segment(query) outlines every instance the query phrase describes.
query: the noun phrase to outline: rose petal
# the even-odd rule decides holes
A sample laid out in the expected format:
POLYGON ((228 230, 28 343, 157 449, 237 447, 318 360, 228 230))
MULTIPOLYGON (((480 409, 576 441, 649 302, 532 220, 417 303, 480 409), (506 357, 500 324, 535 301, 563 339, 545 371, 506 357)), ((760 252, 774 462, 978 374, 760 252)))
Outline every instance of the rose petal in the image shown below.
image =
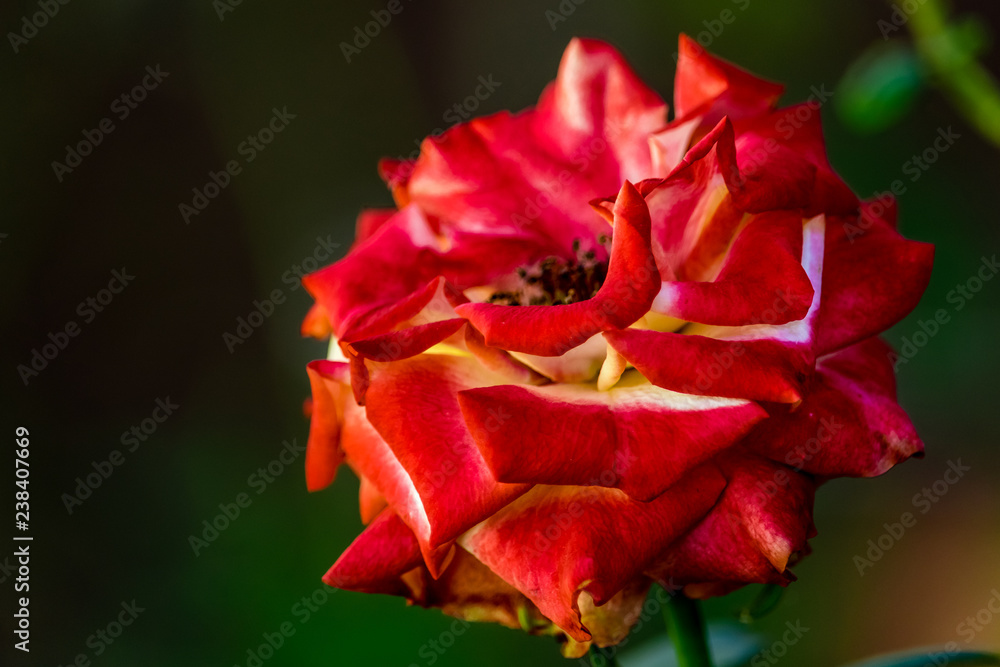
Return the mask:
POLYGON ((439 237, 426 218, 416 206, 408 206, 383 223, 368 239, 358 244, 341 260, 305 277, 302 283, 324 309, 338 338, 356 338, 384 333, 390 329, 379 329, 376 323, 390 318, 386 311, 395 312, 413 299, 418 300, 424 297, 429 283, 442 277, 449 282, 449 290, 456 292, 473 286, 487 284, 497 277, 511 273, 519 266, 544 256, 543 251, 521 239, 503 239, 494 243, 491 237, 445 250, 446 241, 439 237))
POLYGON ((666 179, 641 182, 640 191, 644 193, 650 211, 652 248, 663 280, 710 280, 715 277, 737 231, 744 221, 745 212, 734 204, 718 162, 719 139, 726 126, 720 124, 685 155, 682 161, 666 179))
POLYGON ((332 329, 328 318, 324 310, 320 304, 314 303, 310 308, 305 317, 301 326, 301 335, 311 337, 321 340, 328 339, 332 333, 332 329))
POLYGON ((828 215, 856 213, 860 202, 857 197, 834 171, 828 161, 821 121, 820 99, 787 107, 734 123, 738 138, 737 147, 741 168, 747 166, 744 156, 748 159, 750 164, 759 164, 761 152, 774 154, 775 159, 783 160, 789 153, 808 163, 814 176, 810 189, 810 204, 803 209, 803 214, 808 217, 824 213, 828 215))
POLYGON ((618 488, 637 500, 651 501, 698 465, 740 440, 756 422, 766 417, 766 412, 755 403, 743 400, 698 397, 671 392, 649 384, 634 374, 609 391, 598 391, 591 385, 555 385, 533 388, 505 385, 467 390, 458 395, 465 421, 496 480, 512 483, 580 485, 618 488))
MULTIPOLYGON (((366 396, 366 411, 368 420, 383 438, 404 471, 418 497, 419 513, 409 521, 405 512, 400 513, 413 530, 425 551, 446 543, 527 491, 527 485, 499 484, 493 477, 465 425, 458 403, 457 392, 495 382, 496 378, 483 370, 472 358, 426 354, 389 364, 371 364, 370 384, 366 396)), ((391 503, 395 505, 382 485, 373 479, 391 503)))
POLYGON ((385 498, 389 505, 412 530, 426 530, 427 522, 426 513, 412 482, 389 447, 367 419, 365 408, 349 400, 344 403, 342 447, 352 467, 363 477, 385 498))
POLYGON ((362 211, 357 220, 354 246, 356 246, 374 235, 379 228, 387 222, 397 213, 397 209, 367 209, 362 211))
POLYGON ((831 352, 882 332, 901 320, 915 307, 929 282, 935 249, 930 244, 906 240, 895 229, 897 210, 895 200, 884 199, 863 204, 861 216, 845 222, 828 224, 824 279, 826 293, 819 313, 817 346, 819 355, 831 352), (881 216, 875 214, 884 208, 881 216))
POLYGON ((655 385, 688 394, 793 403, 802 399, 802 384, 811 368, 811 356, 797 346, 774 340, 722 340, 704 336, 629 329, 604 333, 605 337, 613 347, 655 385))
POLYGON ((386 510, 379 515, 344 552, 324 576, 323 581, 333 587, 360 592, 408 596, 409 589, 401 579, 403 574, 419 566, 422 561, 419 546, 412 532, 394 512, 386 510))
POLYGON ((737 236, 715 280, 708 282, 666 281, 651 307, 655 312, 684 320, 709 324, 734 326, 759 323, 769 316, 768 323, 781 324, 804 318, 812 302, 814 290, 801 264, 802 221, 796 213, 771 213, 756 216, 737 236))
POLYGON ((348 376, 347 364, 319 360, 307 364, 307 370, 311 387, 313 402, 309 436, 306 452, 306 483, 309 491, 317 491, 323 489, 334 481, 337 470, 344 457, 340 442, 341 437, 342 405, 345 400, 349 400, 349 389, 345 386, 348 376))
POLYGON ((374 484, 364 475, 359 473, 360 482, 359 489, 359 505, 361 521, 365 524, 369 524, 386 508, 388 504, 385 498, 374 484))
POLYGON ((815 484, 811 479, 788 468, 757 457, 735 455, 719 459, 728 482, 719 502, 697 526, 665 551, 648 571, 650 576, 660 581, 688 585, 685 592, 697 595, 699 588, 714 590, 710 587, 690 586, 694 584, 730 583, 773 583, 785 585, 794 578, 786 568, 795 553, 805 548, 807 539, 813 535, 812 512, 815 484))
POLYGON ((547 382, 547 378, 527 365, 520 362, 512 355, 506 351, 499 348, 487 346, 481 333, 472 326, 466 326, 465 331, 465 343, 467 348, 485 368, 509 381, 519 384, 543 384, 547 382))
POLYGON ((543 356, 514 352, 510 353, 512 357, 553 382, 566 383, 588 382, 598 374, 606 358, 607 344, 600 335, 594 335, 590 339, 558 356, 543 356))
POLYGON ((702 125, 702 116, 696 116, 672 123, 662 130, 650 135, 649 140, 652 162, 650 177, 665 178, 674 170, 691 146, 691 142, 696 133, 702 125))
POLYGON ((682 280, 708 281, 716 278, 729 251, 735 234, 746 222, 745 213, 761 213, 771 211, 798 211, 812 204, 816 168, 776 143, 774 149, 759 147, 760 139, 752 135, 737 137, 729 120, 723 119, 687 153, 671 174, 665 179, 644 181, 640 189, 646 197, 652 222, 652 246, 663 281, 682 280))
POLYGON ((719 396, 789 403, 799 402, 803 395, 803 386, 812 371, 815 357, 813 351, 815 320, 821 304, 825 221, 820 215, 806 223, 803 234, 802 266, 813 285, 813 300, 805 319, 779 325, 760 324, 735 327, 690 325, 685 334, 663 333, 631 329, 603 333, 610 344, 654 384, 671 390, 701 395, 719 396))
POLYGON ((595 487, 586 490, 576 487, 538 486, 461 537, 459 543, 535 603, 541 612, 576 641, 589 641, 593 636, 581 623, 579 596, 586 591, 597 606, 609 600, 637 577, 654 556, 660 553, 704 514, 715 502, 725 482, 713 466, 704 466, 691 472, 667 491, 649 503, 634 501, 618 490, 595 487))
MULTIPOLYGON (((592 597, 586 592, 581 593, 578 599, 581 623, 592 636, 592 643, 603 648, 617 645, 623 642, 639 620, 644 610, 644 604, 652 582, 643 576, 630 582, 618 593, 608 601, 599 606, 595 604, 592 597)), ((562 651, 564 657, 582 657, 590 646, 585 641, 582 645, 571 638, 562 651)))
MULTIPOLYGON (((552 625, 524 595, 498 577, 477 559, 462 549, 456 549, 454 557, 447 569, 435 580, 421 564, 417 540, 405 525, 390 511, 386 511, 354 541, 323 578, 326 584, 347 590, 403 596, 419 606, 440 608, 446 614, 472 622, 494 622, 513 628, 522 628, 522 619, 533 634, 552 634, 552 625)), ((596 619, 600 629, 611 623, 596 619)), ((613 631, 613 625, 605 633, 613 631)))
POLYGON ((408 183, 415 165, 416 159, 405 159, 383 158, 378 162, 378 169, 380 176, 388 186, 398 207, 402 208, 409 204, 408 183))
POLYGON ((397 332, 412 326, 447 320, 455 317, 454 306, 466 301, 465 297, 442 276, 438 276, 419 289, 394 302, 369 311, 363 318, 345 329, 341 337, 344 343, 348 343, 388 332, 397 332))
POLYGON ((686 35, 681 33, 674 89, 674 102, 675 114, 679 118, 701 111, 708 114, 706 123, 715 124, 726 114, 734 119, 764 112, 773 108, 784 91, 784 86, 761 79, 740 68, 710 54, 696 42, 686 35), (711 113, 702 108, 711 104, 711 113))
MULTIPOLYGON (((535 127, 537 134, 558 142, 562 156, 581 156, 581 150, 591 146, 593 152, 599 152, 594 137, 606 136, 610 156, 620 165, 612 190, 624 180, 637 180, 650 175, 650 157, 646 142, 647 135, 665 124, 667 107, 656 93, 642 82, 625 60, 613 47, 597 40, 574 38, 564 54, 556 81, 543 95, 539 103, 535 127)), ((599 165, 590 164, 587 171, 600 169, 599 165)))
POLYGON ((451 319, 414 326, 401 331, 392 332, 356 341, 350 343, 351 349, 359 355, 377 362, 387 362, 404 359, 417 355, 440 343, 459 331, 467 322, 461 318, 451 319))
POLYGON ((536 108, 516 115, 502 113, 455 126, 434 140, 426 140, 409 183, 409 198, 458 234, 492 232, 529 240, 554 256, 571 257, 573 240, 591 241, 604 230, 599 221, 589 214, 587 201, 617 190, 623 180, 648 176, 651 162, 645 136, 665 123, 666 105, 636 76, 615 49, 598 41, 574 39, 565 52, 556 81, 543 94, 536 108))
POLYGON ((770 458, 813 474, 826 477, 880 475, 908 457, 922 455, 923 446, 909 418, 897 402, 891 348, 875 337, 819 359, 817 373, 802 404, 792 412, 781 406, 770 407, 771 418, 756 427, 746 441, 747 447, 770 458))
POLYGON ((593 298, 571 304, 550 306, 506 306, 484 303, 464 304, 455 308, 459 315, 468 319, 484 336, 486 344, 512 351, 542 356, 560 356, 605 329, 627 327, 645 314, 659 289, 660 281, 651 252, 649 215, 643 198, 627 180, 619 193, 615 208, 615 229, 607 278, 593 298))

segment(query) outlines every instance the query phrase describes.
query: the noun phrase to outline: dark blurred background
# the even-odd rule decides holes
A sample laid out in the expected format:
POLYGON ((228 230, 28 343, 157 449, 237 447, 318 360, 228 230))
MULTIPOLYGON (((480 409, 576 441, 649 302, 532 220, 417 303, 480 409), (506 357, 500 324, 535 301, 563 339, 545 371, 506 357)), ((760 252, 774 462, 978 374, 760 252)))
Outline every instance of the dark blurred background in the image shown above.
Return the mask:
MULTIPOLYGON (((564 1, 556 24, 560 3, 402 0, 403 11, 347 63, 341 46, 387 2, 344 0, 334 3, 77 0, 64 5, 33 34, 22 21, 40 10, 37 2, 6 2, 0 10, 0 27, 7 35, 1 48, 0 347, 4 352, 4 513, 13 513, 13 429, 23 424, 31 433, 31 654, 13 651, 12 526, 0 546, 4 664, 69 665, 82 653, 96 665, 247 665, 247 653, 287 621, 296 629, 265 665, 560 665, 555 643, 488 625, 473 625, 443 655, 427 647, 452 625, 438 612, 406 608, 400 599, 344 593, 317 594, 306 621, 302 599, 322 589, 319 578, 362 527, 356 512, 357 481, 345 470, 331 490, 306 493, 301 455, 274 477, 250 477, 279 457, 284 441, 305 444, 306 363, 325 354, 322 343, 299 338, 298 327, 311 299, 289 279, 321 243, 349 247, 358 210, 392 203, 374 168, 379 157, 410 155, 419 139, 445 125, 444 112, 474 93, 480 75, 501 83, 475 113, 530 106, 556 71, 561 52, 574 34, 604 38, 620 48, 645 80, 670 101, 678 32, 703 33, 707 48, 787 87, 784 103, 806 100, 813 86, 832 88, 869 45, 882 43, 889 6, 868 0, 564 1), (178 209, 232 159, 243 168, 187 225, 178 209), (60 181, 51 166, 106 118, 115 128, 60 181), (252 502, 196 556, 190 540, 243 492, 252 502), (226 344, 223 336, 279 288, 284 298, 244 342, 226 344), (269 124, 275 109, 295 116, 250 163, 245 139, 269 124), (80 504, 66 499, 117 448, 124 458, 80 504), (18 369, 49 342, 49 333, 66 344, 26 385, 18 369), (131 601, 144 610, 111 644, 98 637, 131 601), (133 109, 113 102, 149 78, 146 68, 164 73, 133 109), (120 294, 101 292, 122 268, 134 278, 120 294), (159 399, 178 405, 161 425, 149 420, 159 399), (716 34, 707 32, 726 9, 736 18, 716 34), (144 441, 121 437, 146 419, 144 441), (71 320, 81 327, 77 336, 59 337, 71 320)), ((1000 586, 1000 482, 996 424, 1000 279, 988 283, 959 309, 948 295, 1000 249, 997 207, 1000 153, 971 128, 941 93, 928 88, 913 98, 911 110, 879 133, 861 133, 831 106, 823 110, 830 160, 847 182, 866 198, 903 178, 908 188, 900 200, 903 233, 938 246, 934 275, 920 308, 886 335, 898 347, 941 307, 952 317, 898 372, 901 399, 925 439, 928 454, 877 480, 837 480, 819 493, 814 548, 780 607, 756 626, 769 644, 793 621, 810 629, 782 660, 789 665, 832 665, 882 650, 937 643, 1000 647, 1000 618, 981 616, 971 638, 960 624, 984 608, 1000 586), (860 576, 855 560, 908 510, 918 521, 860 576), (903 169, 948 126, 961 136, 914 182, 903 169), (924 513, 911 500, 958 460, 971 469, 924 513)), ((985 32, 1000 30, 1000 5, 985 0, 954 3, 956 14, 976 14, 985 32)), ((711 618, 727 622, 747 592, 709 604, 711 618)), ((655 619, 632 642, 638 646, 663 632, 655 619)), ((1000 49, 984 49, 983 64, 1000 73, 1000 49)), ((905 26, 890 37, 908 40, 905 26)))

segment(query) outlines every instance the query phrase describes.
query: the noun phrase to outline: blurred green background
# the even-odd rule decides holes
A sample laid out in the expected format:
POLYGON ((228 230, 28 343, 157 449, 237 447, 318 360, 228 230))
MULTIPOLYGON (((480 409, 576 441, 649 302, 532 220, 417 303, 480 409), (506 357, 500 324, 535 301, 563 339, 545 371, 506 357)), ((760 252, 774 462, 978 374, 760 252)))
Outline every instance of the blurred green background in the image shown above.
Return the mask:
MULTIPOLYGON (((15 53, 7 37, 0 49, 1 108, 0 347, 6 356, 3 413, 9 448, 2 458, 3 480, 13 480, 13 426, 31 429, 32 650, 29 656, 12 650, 13 574, 0 570, 4 665, 69 665, 82 653, 96 665, 247 665, 247 652, 287 621, 297 630, 265 665, 560 665, 554 642, 476 624, 441 655, 426 647, 452 624, 438 612, 407 608, 400 599, 335 592, 304 620, 300 600, 321 588, 319 578, 361 528, 356 509, 357 481, 345 471, 330 491, 308 495, 300 456, 263 488, 249 477, 278 457, 284 440, 305 444, 306 363, 326 350, 297 332, 311 299, 282 280, 327 237, 347 250, 359 209, 392 203, 374 168, 379 157, 407 155, 489 74, 501 84, 476 113, 528 107, 555 73, 561 52, 573 35, 597 36, 617 44, 645 80, 670 101, 677 35, 703 33, 727 9, 736 20, 702 40, 709 49, 787 87, 785 104, 805 100, 814 85, 833 89, 854 60, 883 36, 877 21, 890 18, 889 6, 868 0, 564 1, 574 11, 552 27, 545 11, 559 12, 559 0, 491 2, 403 0, 403 11, 348 64, 340 46, 386 2, 343 0, 333 3, 79 0, 66 4, 15 53), (177 209, 230 160, 242 160, 241 143, 283 108, 296 117, 187 225, 177 209), (26 387, 16 369, 72 319, 83 329, 26 387), (108 116, 116 128, 59 183, 50 165, 108 116), (288 298, 231 354, 222 337, 276 288, 288 298), (253 503, 196 557, 188 539, 244 491, 253 503), (70 515, 62 499, 117 448, 125 461, 70 515), (135 452, 124 451, 120 435, 150 416, 158 398, 180 406, 135 452), (109 105, 158 65, 169 75, 121 121, 109 105), (90 322, 76 311, 123 267, 136 279, 90 322), (90 638, 133 600, 145 611, 110 645, 90 638)), ((965 647, 1000 646, 1000 616, 983 625, 967 645, 959 624, 984 608, 1000 584, 1000 481, 996 426, 1000 281, 991 281, 958 311, 947 295, 1000 249, 997 206, 1000 153, 976 134, 938 92, 925 90, 914 99, 912 111, 880 134, 858 134, 828 107, 823 120, 832 164, 857 192, 867 197, 904 178, 908 189, 900 199, 903 233, 938 246, 934 277, 919 309, 886 335, 897 348, 941 307, 953 317, 899 373, 900 395, 927 443, 927 459, 909 462, 879 480, 838 480, 820 490, 816 515, 819 533, 781 607, 756 626, 769 643, 796 620, 811 630, 781 660, 788 665, 833 665, 883 650, 954 641, 965 647), (958 459, 972 469, 861 577, 854 562, 904 511, 958 459), (904 164, 950 126, 961 136, 916 182, 904 173, 904 164)), ((18 33, 37 3, 15 1, 0 8, 0 29, 18 33)), ((1000 29, 1000 6, 987 1, 955 3, 956 11, 977 13, 986 29, 1000 29)), ((750 591, 709 604, 712 619, 728 620, 750 591)), ((662 633, 656 619, 632 641, 637 646, 662 633)), ((987 68, 1000 73, 999 48, 983 55, 987 68)), ((13 552, 10 529, 0 559, 13 552)))

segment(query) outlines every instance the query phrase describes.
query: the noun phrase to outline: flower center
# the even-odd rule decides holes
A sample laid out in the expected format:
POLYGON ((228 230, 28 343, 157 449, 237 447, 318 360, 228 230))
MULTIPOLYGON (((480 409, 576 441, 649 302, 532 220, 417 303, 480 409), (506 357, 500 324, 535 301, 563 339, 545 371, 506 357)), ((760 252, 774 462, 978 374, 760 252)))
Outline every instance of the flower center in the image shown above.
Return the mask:
POLYGON ((494 292, 487 300, 488 303, 513 306, 526 305, 564 305, 586 300, 594 296, 600 288, 607 276, 608 262, 596 260, 596 254, 592 249, 581 253, 579 241, 574 241, 573 247, 577 255, 575 259, 567 261, 554 257, 550 257, 529 267, 522 267, 517 270, 518 281, 514 289, 494 292))

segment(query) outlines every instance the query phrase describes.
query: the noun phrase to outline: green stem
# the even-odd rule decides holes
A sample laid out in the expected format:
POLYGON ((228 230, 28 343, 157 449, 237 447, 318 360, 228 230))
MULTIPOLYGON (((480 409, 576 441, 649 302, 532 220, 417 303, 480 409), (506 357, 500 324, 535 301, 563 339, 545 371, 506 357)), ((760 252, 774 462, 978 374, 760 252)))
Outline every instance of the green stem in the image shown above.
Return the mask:
MULTIPOLYGON (((910 16, 909 25, 919 54, 934 76, 935 83, 969 123, 983 136, 1000 147, 1000 89, 992 75, 972 54, 961 52, 962 46, 948 35, 949 23, 946 8, 936 0, 924 0, 921 7, 910 16)), ((898 7, 902 6, 901 0, 891 0, 898 7)))
POLYGON ((592 667, 617 667, 618 664, 615 657, 615 646, 608 649, 602 649, 592 644, 589 653, 590 660, 592 667))
POLYGON ((665 605, 665 618, 669 636, 677 654, 679 667, 712 667, 712 663, 705 628, 697 602, 678 592, 665 605))

